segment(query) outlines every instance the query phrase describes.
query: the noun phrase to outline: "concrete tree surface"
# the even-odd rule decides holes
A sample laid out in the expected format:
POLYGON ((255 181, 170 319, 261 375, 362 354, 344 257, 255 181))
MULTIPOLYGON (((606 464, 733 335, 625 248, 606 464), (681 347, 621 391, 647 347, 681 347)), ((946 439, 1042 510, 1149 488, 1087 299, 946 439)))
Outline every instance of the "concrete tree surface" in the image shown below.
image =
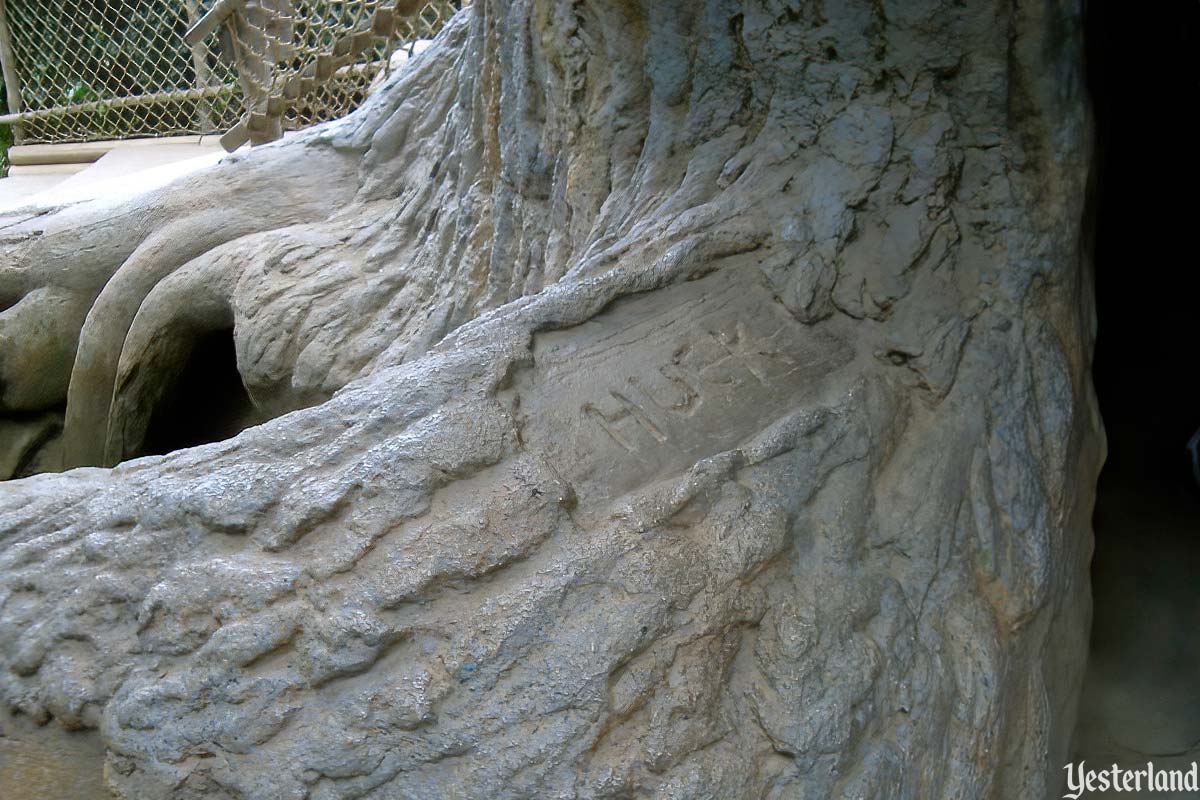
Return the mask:
POLYGON ((0 697, 9 708, 71 728, 98 728, 108 750, 105 777, 121 797, 337 798, 526 797, 801 798, 1045 797, 1060 783, 1087 646, 1090 509, 1104 443, 1091 391, 1092 293, 1081 224, 1089 147, 1077 3, 930 0, 818 2, 478 0, 350 118, 238 156, 152 194, 8 217, 0 234, 0 457, 13 474, 89 466, 0 485, 0 697), (259 425, 219 442, 137 461, 153 416, 201 336, 228 328, 259 425))

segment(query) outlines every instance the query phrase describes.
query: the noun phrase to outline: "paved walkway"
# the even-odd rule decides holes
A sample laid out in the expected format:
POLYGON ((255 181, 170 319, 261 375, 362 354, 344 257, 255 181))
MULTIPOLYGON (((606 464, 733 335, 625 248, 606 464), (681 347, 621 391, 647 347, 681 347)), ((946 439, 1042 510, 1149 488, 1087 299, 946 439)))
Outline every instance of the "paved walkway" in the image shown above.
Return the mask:
MULTIPOLYGON (((11 213, 27 207, 54 207, 102 196, 132 195, 162 185, 182 176, 216 163, 225 155, 216 136, 132 140, 110 144, 107 152, 93 162, 14 165, 8 178, 0 179, 0 213, 11 213)), ((25 157, 51 160, 70 160, 73 146, 57 148, 37 147, 37 154, 25 157)), ((27 147, 26 154, 36 149, 27 147)))

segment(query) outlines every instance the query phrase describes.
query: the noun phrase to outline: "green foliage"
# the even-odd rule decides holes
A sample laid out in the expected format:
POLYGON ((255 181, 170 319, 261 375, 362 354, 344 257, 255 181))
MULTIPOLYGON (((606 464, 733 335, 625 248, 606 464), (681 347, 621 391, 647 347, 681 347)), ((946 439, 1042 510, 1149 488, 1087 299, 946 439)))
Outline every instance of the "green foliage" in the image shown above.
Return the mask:
POLYGON ((99 95, 88 85, 80 81, 71 85, 65 94, 63 100, 65 104, 81 103, 99 99, 99 95))

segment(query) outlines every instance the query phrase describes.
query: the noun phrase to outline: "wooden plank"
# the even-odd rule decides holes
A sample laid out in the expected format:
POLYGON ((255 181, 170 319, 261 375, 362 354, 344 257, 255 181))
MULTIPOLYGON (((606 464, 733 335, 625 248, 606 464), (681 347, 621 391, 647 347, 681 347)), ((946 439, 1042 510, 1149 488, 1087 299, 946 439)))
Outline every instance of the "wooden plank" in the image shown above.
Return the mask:
POLYGON ((157 147, 165 145, 193 145, 199 147, 215 141, 217 136, 211 134, 134 139, 106 140, 78 143, 37 144, 14 146, 9 150, 10 160, 13 165, 23 167, 68 164, 86 164, 96 161, 116 147, 157 147))

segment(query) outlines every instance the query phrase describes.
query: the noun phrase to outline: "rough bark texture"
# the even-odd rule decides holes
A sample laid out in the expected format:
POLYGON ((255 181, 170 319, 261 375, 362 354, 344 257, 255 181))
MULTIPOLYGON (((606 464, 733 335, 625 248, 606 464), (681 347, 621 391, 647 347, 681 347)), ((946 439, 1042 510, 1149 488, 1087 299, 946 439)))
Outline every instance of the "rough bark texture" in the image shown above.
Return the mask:
POLYGON ((61 448, 66 465, 114 464, 138 452, 150 417, 198 335, 233 325, 239 372, 265 423, 227 441, 153 458, 11 482, 0 488, 0 698, 26 715, 102 730, 109 782, 125 797, 339 798, 522 797, 1041 797, 1060 780, 1088 631, 1089 512, 1103 443, 1090 389, 1091 303, 1080 240, 1087 141, 1075 3, 897 0, 857 3, 479 0, 357 114, 284 143, 258 149, 154 195, 7 220, 0 273, 1 454, 16 472, 55 464, 54 420, 66 419, 61 448))

